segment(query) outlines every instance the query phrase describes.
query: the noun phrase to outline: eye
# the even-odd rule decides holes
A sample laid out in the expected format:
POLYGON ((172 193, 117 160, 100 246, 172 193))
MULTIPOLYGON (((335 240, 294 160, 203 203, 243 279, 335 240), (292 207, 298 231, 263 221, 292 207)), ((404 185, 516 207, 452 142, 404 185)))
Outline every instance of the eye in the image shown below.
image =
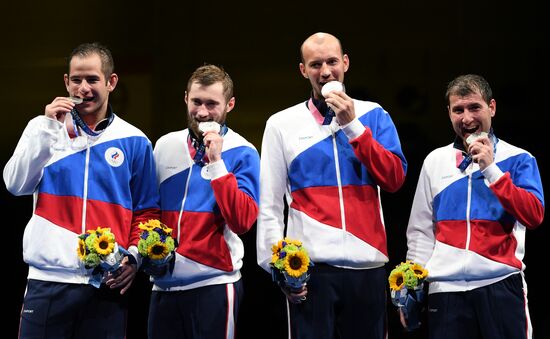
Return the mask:
POLYGON ((86 80, 88 83, 93 84, 94 84, 100 81, 99 77, 87 77, 86 80))

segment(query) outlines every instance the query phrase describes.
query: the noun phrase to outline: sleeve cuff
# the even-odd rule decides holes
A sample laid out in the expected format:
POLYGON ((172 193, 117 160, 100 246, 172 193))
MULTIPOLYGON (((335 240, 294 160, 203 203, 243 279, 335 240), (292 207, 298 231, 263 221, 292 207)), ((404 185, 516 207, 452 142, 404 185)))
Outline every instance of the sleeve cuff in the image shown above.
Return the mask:
POLYGON ((219 178, 228 174, 228 172, 224 162, 223 159, 218 161, 211 163, 207 165, 207 170, 210 175, 210 179, 213 180, 219 178))
POLYGON ((363 134, 365 130, 365 126, 356 118, 355 117, 352 121, 345 125, 341 126, 341 128, 345 135, 347 136, 348 140, 351 140, 356 138, 363 134))
POLYGON ((484 176, 489 182, 491 184, 495 182, 503 176, 504 174, 501 169, 497 166, 495 162, 492 163, 492 164, 485 168, 482 172, 484 176))
POLYGON ((132 245, 128 248, 128 252, 131 254, 132 258, 129 258, 131 263, 136 263, 138 270, 142 263, 142 259, 140 255, 139 254, 138 248, 134 245, 132 245))

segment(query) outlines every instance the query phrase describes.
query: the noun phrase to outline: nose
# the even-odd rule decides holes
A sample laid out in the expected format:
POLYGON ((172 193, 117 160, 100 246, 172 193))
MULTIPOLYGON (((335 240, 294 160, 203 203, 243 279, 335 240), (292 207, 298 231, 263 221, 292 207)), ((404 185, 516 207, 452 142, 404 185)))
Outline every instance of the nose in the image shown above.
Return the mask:
POLYGON ((78 87, 78 91, 83 94, 85 94, 89 92, 91 87, 90 88, 90 84, 85 80, 82 80, 78 87))
POLYGON ((324 78, 329 78, 331 75, 331 70, 329 66, 326 62, 324 62, 321 67, 321 76, 324 78))
POLYGON ((196 114, 197 118, 205 118, 209 116, 209 112, 205 104, 201 104, 201 105, 197 107, 196 114))
POLYGON ((474 116, 473 113, 466 109, 462 115, 462 121, 464 125, 468 125, 469 124, 474 120, 473 117, 474 116))

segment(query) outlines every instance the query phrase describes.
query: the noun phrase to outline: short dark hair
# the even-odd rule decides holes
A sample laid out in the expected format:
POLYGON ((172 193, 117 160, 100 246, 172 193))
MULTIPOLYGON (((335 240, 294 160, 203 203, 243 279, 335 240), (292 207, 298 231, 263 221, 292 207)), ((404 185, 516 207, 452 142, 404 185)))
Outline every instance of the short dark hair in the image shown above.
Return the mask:
POLYGON ((96 54, 100 57, 102 66, 102 71, 107 79, 114 71, 114 60, 110 51, 107 47, 97 42, 91 43, 84 43, 77 46, 70 54, 68 58, 68 68, 70 72, 70 63, 75 56, 82 57, 86 57, 91 55, 96 54))
POLYGON ((447 89, 445 96, 446 101, 448 106, 450 103, 448 98, 452 95, 457 95, 463 97, 475 93, 479 92, 482 97, 487 104, 493 99, 492 89, 489 84, 482 76, 474 74, 468 74, 459 76, 453 80, 448 84, 447 89))
POLYGON ((218 66, 210 64, 205 64, 205 65, 198 67, 192 74, 188 81, 187 86, 187 92, 189 92, 192 85, 195 81, 201 85, 208 86, 213 84, 217 82, 221 82, 223 87, 223 93, 227 103, 233 96, 234 86, 231 78, 228 73, 224 70, 222 66, 218 66))

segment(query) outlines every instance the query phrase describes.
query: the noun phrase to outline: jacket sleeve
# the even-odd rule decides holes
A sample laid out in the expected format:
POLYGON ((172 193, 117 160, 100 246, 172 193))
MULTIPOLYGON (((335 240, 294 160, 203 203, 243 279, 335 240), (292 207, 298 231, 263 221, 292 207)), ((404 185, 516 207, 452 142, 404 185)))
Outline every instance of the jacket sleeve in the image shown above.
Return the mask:
POLYGON ((390 192, 395 192, 403 185, 405 178, 407 163, 401 149, 400 143, 396 129, 388 114, 384 112, 374 111, 367 114, 377 114, 379 118, 370 120, 376 122, 376 126, 373 131, 370 126, 364 126, 357 118, 342 129, 348 138, 356 156, 364 165, 380 187, 384 190, 390 192))
POLYGON ((272 245, 276 243, 283 238, 284 230, 284 197, 287 185, 287 166, 283 152, 281 136, 275 127, 268 120, 263 136, 261 154, 260 179, 260 211, 258 216, 256 246, 257 252, 257 262, 265 271, 270 272, 270 266, 272 251, 272 245))
POLYGON ((423 164, 419 178, 414 197, 410 216, 407 231, 407 247, 408 245, 407 259, 419 264, 425 266, 432 255, 435 244, 435 232, 433 220, 433 194, 430 185, 430 179, 427 174, 426 163, 423 164))
POLYGON ((146 222, 151 219, 160 219, 159 198, 155 166, 151 143, 145 138, 136 138, 136 146, 134 147, 133 172, 130 190, 132 195, 133 212, 131 229, 129 240, 129 244, 134 246, 138 244, 140 231, 138 226, 140 222, 146 222))
MULTIPOLYGON (((219 160, 211 166, 222 166, 226 173, 218 178, 215 174, 216 179, 211 180, 211 186, 214 192, 215 199, 221 213, 229 228, 236 234, 242 234, 250 230, 257 218, 258 214, 259 176, 259 169, 260 163, 259 156, 256 151, 251 148, 246 147, 241 154, 237 163, 233 170, 233 173, 227 173, 224 162, 219 160)), ((212 169, 213 174, 219 172, 218 170, 212 169)))
POLYGON ((522 224, 528 228, 533 229, 540 225, 544 217, 544 205, 542 185, 536 160, 528 154, 525 154, 518 159, 518 165, 513 168, 513 173, 508 172, 504 173, 499 169, 497 164, 494 163, 485 169, 483 173, 490 183, 490 188, 506 211, 513 216, 522 224))
POLYGON ((20 139, 12 156, 4 167, 3 176, 6 187, 9 192, 15 195, 28 195, 33 193, 36 189, 42 177, 44 168, 54 154, 51 145, 55 143, 61 134, 62 124, 56 120, 48 118, 45 116, 38 116, 30 121, 27 125, 20 139))

